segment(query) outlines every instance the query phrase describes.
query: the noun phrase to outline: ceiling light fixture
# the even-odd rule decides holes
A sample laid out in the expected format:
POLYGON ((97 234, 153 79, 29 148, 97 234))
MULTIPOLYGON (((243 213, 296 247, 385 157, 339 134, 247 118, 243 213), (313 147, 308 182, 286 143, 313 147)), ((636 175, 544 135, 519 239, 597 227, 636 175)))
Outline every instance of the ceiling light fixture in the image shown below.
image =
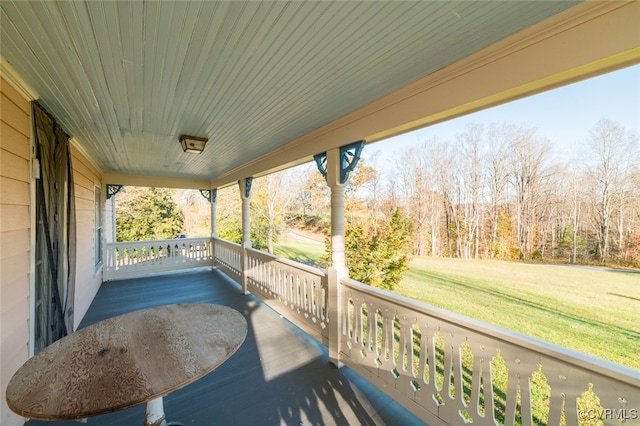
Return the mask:
POLYGON ((206 144, 208 140, 208 138, 194 136, 188 135, 181 135, 179 138, 180 143, 184 152, 193 153, 200 153, 203 151, 206 144))

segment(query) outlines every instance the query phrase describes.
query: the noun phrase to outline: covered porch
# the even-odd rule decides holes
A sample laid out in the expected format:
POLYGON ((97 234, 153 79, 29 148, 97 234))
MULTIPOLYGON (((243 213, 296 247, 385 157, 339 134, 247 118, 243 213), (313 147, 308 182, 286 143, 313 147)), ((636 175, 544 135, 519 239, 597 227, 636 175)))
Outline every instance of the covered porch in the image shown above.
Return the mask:
MULTIPOLYGON (((154 306, 177 303, 213 303, 232 307, 244 315, 249 326, 247 338, 238 351, 218 369, 188 386, 164 398, 165 413, 169 422, 179 422, 185 425, 244 424, 276 425, 327 424, 345 425, 350 424, 419 424, 421 420, 348 368, 336 369, 329 364, 327 348, 304 332, 252 295, 243 296, 239 285, 218 269, 200 268, 107 282, 102 285, 79 328, 116 315, 154 306)), ((126 410, 89 418, 86 425, 128 425, 141 424, 146 409, 143 404, 126 410)), ((48 425, 52 423, 32 420, 27 425, 48 425)), ((54 424, 77 425, 76 421, 61 421, 54 424)))
MULTIPOLYGON (((219 370, 242 381, 257 373, 260 377, 257 383, 276 387, 275 401, 285 398, 288 402, 275 403, 258 395, 258 411, 265 402, 267 411, 279 413, 267 423, 316 422, 308 413, 320 416, 319 424, 442 424, 472 423, 481 424, 561 424, 587 424, 595 419, 612 424, 620 420, 637 420, 636 401, 640 401, 640 379, 638 371, 368 286, 342 276, 337 295, 330 296, 331 273, 215 237, 196 239, 114 243, 108 245, 109 253, 135 253, 129 247, 139 245, 137 252, 174 253, 164 256, 146 256, 138 261, 136 255, 114 256, 105 268, 120 276, 141 276, 155 266, 165 274, 135 278, 123 278, 103 284, 81 326, 127 311, 130 305, 142 308, 156 304, 198 301, 226 304, 244 313, 250 325, 248 345, 219 370), (496 368, 506 368, 506 382, 502 382, 496 368), (257 363, 245 364, 249 350, 257 363), (288 388, 277 392, 282 379, 288 388), (304 389, 291 392, 300 383, 304 389)), ((206 377, 202 385, 192 384, 167 401, 184 401, 189 406, 209 397, 209 387, 223 386, 220 404, 236 404, 240 394, 227 391, 236 383, 215 372, 206 377), (193 387, 203 392, 186 400, 178 397, 193 387)), ((203 403, 208 406, 194 409, 209 417, 219 405, 203 403)), ((245 424, 245 417, 232 424, 245 424)))
MULTIPOLYGON (((249 337, 238 353, 211 375, 165 398, 167 419, 190 424, 416 424, 490 424, 539 423, 576 425, 595 419, 610 424, 636 416, 640 403, 639 372, 382 291, 350 279, 344 253, 344 190, 357 150, 383 139, 640 62, 639 2, 134 2, 1 1, 2 108, 1 287, 2 327, 1 331, 0 424, 23 425, 24 419, 9 411, 4 398, 6 385, 14 372, 40 349, 38 332, 67 321, 68 332, 119 313, 148 306, 188 301, 221 303, 238 309, 249 322, 249 337), (267 254, 251 248, 249 207, 251 179, 316 159, 331 191, 332 260, 327 272, 267 254), (107 240, 110 187, 122 185, 198 189, 212 193, 212 235, 204 238, 122 243, 107 240), (239 245, 216 237, 214 191, 239 183, 242 202, 243 243, 239 245), (47 168, 66 170, 66 179, 49 181, 51 221, 64 232, 55 249, 63 271, 54 278, 46 268, 49 242, 37 232, 47 227, 38 215, 46 201, 36 197, 47 168), (40 115, 64 141, 63 158, 39 156, 34 114, 40 115), (534 397, 530 378, 541 368, 549 388, 546 419, 534 418, 531 408, 534 397), (507 369, 508 384, 494 386, 491 366, 498 357, 507 369), (74 228, 56 210, 65 198, 66 213, 76 219, 74 228), (198 155, 183 136, 208 143, 198 155), (45 310, 56 291, 57 319, 45 310), (589 391, 597 395, 597 404, 579 405, 589 391)), ((137 425, 145 409, 139 407, 89 420, 90 424, 137 425)))

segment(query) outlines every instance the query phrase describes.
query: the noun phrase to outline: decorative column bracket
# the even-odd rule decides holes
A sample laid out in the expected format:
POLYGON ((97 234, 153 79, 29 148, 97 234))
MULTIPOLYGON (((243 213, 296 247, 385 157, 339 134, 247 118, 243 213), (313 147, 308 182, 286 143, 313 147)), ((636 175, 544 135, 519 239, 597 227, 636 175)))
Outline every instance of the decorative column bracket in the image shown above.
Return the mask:
POLYGON ((123 185, 110 184, 106 184, 106 200, 108 200, 112 197, 116 195, 123 187, 123 185))
MULTIPOLYGON (((340 169, 340 184, 346 184, 350 173, 357 165, 361 155, 365 142, 365 140, 361 140, 340 147, 340 156, 341 160, 340 169)), ((326 167, 327 165, 327 153, 324 152, 313 156, 318 169, 325 179, 326 181, 327 175, 326 167)))
POLYGON ((199 191, 202 196, 209 202, 212 202, 213 191, 216 191, 215 188, 212 192, 212 190, 210 190, 200 189, 199 191))
MULTIPOLYGON (((244 179, 246 180, 245 181, 244 196, 245 198, 249 198, 251 193, 251 189, 253 178, 254 177, 248 177, 244 179)), ((241 188, 241 181, 238 181, 238 184, 241 188)))

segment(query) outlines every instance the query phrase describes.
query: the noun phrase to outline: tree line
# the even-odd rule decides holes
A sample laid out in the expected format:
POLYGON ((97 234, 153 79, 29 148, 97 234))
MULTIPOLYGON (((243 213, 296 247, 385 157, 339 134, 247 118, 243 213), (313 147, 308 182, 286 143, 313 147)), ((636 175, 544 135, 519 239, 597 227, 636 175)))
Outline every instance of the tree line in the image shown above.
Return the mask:
POLYGON ((538 260, 576 263, 607 262, 640 266, 640 157, 638 151, 638 137, 610 120, 602 119, 593 126, 586 141, 576 147, 574 154, 567 159, 552 156, 552 142, 537 135, 536 129, 512 124, 472 125, 456 136, 454 141, 431 140, 405 151, 396 168, 397 172, 391 191, 394 203, 404 207, 411 217, 415 233, 413 250, 415 254, 469 258, 493 258, 511 260, 538 260))
MULTIPOLYGON (((611 264, 640 267, 640 155, 638 135, 607 119, 602 119, 593 126, 587 138, 569 155, 555 156, 552 141, 539 135, 536 129, 512 123, 476 124, 468 126, 451 140, 432 138, 405 149, 395 158, 382 158, 379 151, 367 151, 348 180, 345 198, 348 266, 384 286, 389 276, 399 277, 411 255, 592 264, 611 264)), ((307 228, 328 235, 330 227, 330 191, 315 165, 308 164, 253 180, 251 200, 251 240, 254 247, 272 253, 281 233, 289 227, 307 228)), ((135 202, 126 196, 118 205, 118 240, 166 237, 184 228, 184 207, 174 207, 168 193, 154 189, 150 195, 142 196, 144 213, 133 209, 135 202), (164 216, 172 226, 158 225, 164 216)), ((217 231, 221 238, 239 242, 241 238, 240 192, 236 184, 218 191, 217 231)), ((189 203, 191 209, 209 210, 208 205, 189 203)))
MULTIPOLYGON (((399 211, 410 223, 408 255, 574 263, 604 263, 640 267, 640 154, 637 135, 610 120, 602 119, 593 126, 587 138, 569 155, 554 155, 554 142, 539 135, 537 129, 511 123, 477 124, 468 126, 451 140, 430 139, 405 149, 395 158, 384 158, 387 168, 380 167, 382 159, 376 151, 364 156, 350 177, 346 190, 346 211, 347 229, 361 227, 374 230, 382 224, 388 224, 394 212, 399 211)), ((255 179, 252 200, 252 228, 259 246, 272 247, 281 229, 291 225, 311 227, 328 233, 330 192, 320 173, 311 165, 255 179)), ((220 208, 230 203, 226 220, 234 221, 239 230, 239 196, 235 186, 220 208)))

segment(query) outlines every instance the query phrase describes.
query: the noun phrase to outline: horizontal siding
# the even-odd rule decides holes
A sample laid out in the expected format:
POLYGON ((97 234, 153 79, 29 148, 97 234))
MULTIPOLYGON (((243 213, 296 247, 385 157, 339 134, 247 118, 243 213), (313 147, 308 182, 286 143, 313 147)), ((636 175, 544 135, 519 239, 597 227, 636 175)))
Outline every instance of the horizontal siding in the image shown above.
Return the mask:
POLYGON ((13 257, 18 252, 28 252, 30 249, 30 235, 28 230, 21 229, 16 231, 2 233, 2 237, 0 240, 0 260, 3 259, 13 257))
POLYGON ((0 332, 0 423, 4 426, 23 425, 23 419, 12 412, 6 405, 5 392, 8 382, 15 371, 29 358, 29 316, 31 219, 30 160, 31 104, 20 96, 16 90, 0 78, 0 108, 2 112, 0 119, 0 288, 0 320, 2 324, 0 332))
POLYGON ((71 144, 70 149, 72 161, 75 197, 77 241, 76 283, 74 328, 78 326, 89 307, 102 282, 102 276, 101 271, 95 271, 94 250, 95 221, 94 188, 101 185, 102 175, 83 154, 71 144))
POLYGON ((93 208, 85 210, 83 210, 76 208, 76 222, 79 223, 90 223, 92 226, 95 219, 95 216, 93 208))
POLYGON ((101 176, 101 172, 97 169, 95 167, 74 145, 70 145, 70 150, 74 164, 74 169, 84 173, 87 175, 91 175, 95 177, 101 176), (79 169, 77 163, 82 164, 82 169, 79 169))
POLYGON ((16 103, 16 99, 11 99, 3 93, 0 97, 0 107, 2 111, 2 121, 22 134, 28 136, 30 133, 31 125, 29 115, 16 103))
POLYGON ((21 181, 5 177, 0 177, 0 188, 3 188, 0 192, 0 204, 24 205, 29 206, 30 204, 30 186, 28 182, 21 181))
MULTIPOLYGON (((25 344, 22 339, 18 338, 15 345, 9 345, 3 352, 3 357, 2 362, 3 366, 2 377, 2 383, 8 383, 15 371, 16 371, 25 363, 25 356, 23 352, 23 348, 25 344)), ((16 329, 17 330, 28 328, 28 324, 26 321, 24 324, 20 324, 16 329)), ((15 423, 21 425, 24 423, 20 417, 20 423, 15 423)), ((8 407, 3 407, 3 409, 9 411, 8 407)), ((6 424, 2 423, 3 426, 6 424)), ((10 338, 9 340, 14 340, 10 338)))
POLYGON ((2 152, 2 157, 0 161, 1 165, 0 166, 2 170, 2 176, 26 182, 30 182, 30 177, 29 160, 23 158, 10 152, 2 152))
MULTIPOLYGON (((18 108, 28 117, 30 117, 31 113, 31 103, 26 99, 22 97, 19 92, 6 82, 4 79, 0 78, 1 82, 2 89, 1 90, 2 96, 9 100, 18 108)), ((26 123, 29 123, 29 118, 28 118, 26 123)), ((17 122, 22 122, 21 118, 20 120, 17 122)), ((27 130, 25 134, 28 134, 28 130, 27 130)))
MULTIPOLYGON (((0 259, 0 264, 2 267, 2 276, 3 280, 2 291, 2 303, 12 304, 18 301, 9 296, 19 294, 25 298, 29 298, 29 286, 20 285, 18 282, 26 276, 29 272, 30 263, 28 246, 27 249, 18 250, 17 248, 10 252, 13 256, 6 253, 2 253, 2 259, 0 259), (18 287, 13 289, 13 286, 18 287)), ((24 234, 24 231, 15 231, 10 234, 24 234)), ((6 237, 3 234, 3 239, 6 237)))
POLYGON ((75 175, 82 176, 93 182, 98 176, 92 168, 88 167, 84 162, 78 161, 78 157, 72 157, 72 160, 74 172, 75 175))
MULTIPOLYGON (((83 175, 79 173, 74 173, 74 177, 73 175, 74 182, 76 189, 81 188, 89 188, 93 186, 93 179, 90 179, 83 175)), ((76 197, 78 196, 76 193, 76 197)))
POLYGON ((14 154, 25 159, 29 159, 30 155, 30 145, 29 136, 23 134, 3 121, 0 121, 0 134, 3 140, 2 147, 3 150, 14 154))
POLYGON ((25 206, 5 205, 7 204, 1 206, 0 228, 0 232, 3 233, 12 231, 28 229, 30 226, 30 206, 25 206))
MULTIPOLYGON (((21 352, 23 355, 23 363, 28 359, 29 335, 29 321, 24 316, 23 312, 29 312, 29 299, 25 298, 11 304, 2 302, 2 314, 0 314, 0 319, 2 322, 2 350, 3 354, 2 361, 4 365, 5 352, 8 357, 12 357, 21 352)), ((12 285, 18 285, 19 283, 13 281, 12 285)), ((6 384, 2 389, 3 393, 6 389, 6 384)), ((12 369, 12 375, 17 370, 12 369)), ((2 368, 4 373, 5 367, 2 368)))
POLYGON ((80 186, 76 184, 75 188, 76 194, 76 209, 91 210, 93 211, 93 185, 91 189, 84 187, 80 186), (85 207, 88 202, 90 205, 89 207, 85 207))

